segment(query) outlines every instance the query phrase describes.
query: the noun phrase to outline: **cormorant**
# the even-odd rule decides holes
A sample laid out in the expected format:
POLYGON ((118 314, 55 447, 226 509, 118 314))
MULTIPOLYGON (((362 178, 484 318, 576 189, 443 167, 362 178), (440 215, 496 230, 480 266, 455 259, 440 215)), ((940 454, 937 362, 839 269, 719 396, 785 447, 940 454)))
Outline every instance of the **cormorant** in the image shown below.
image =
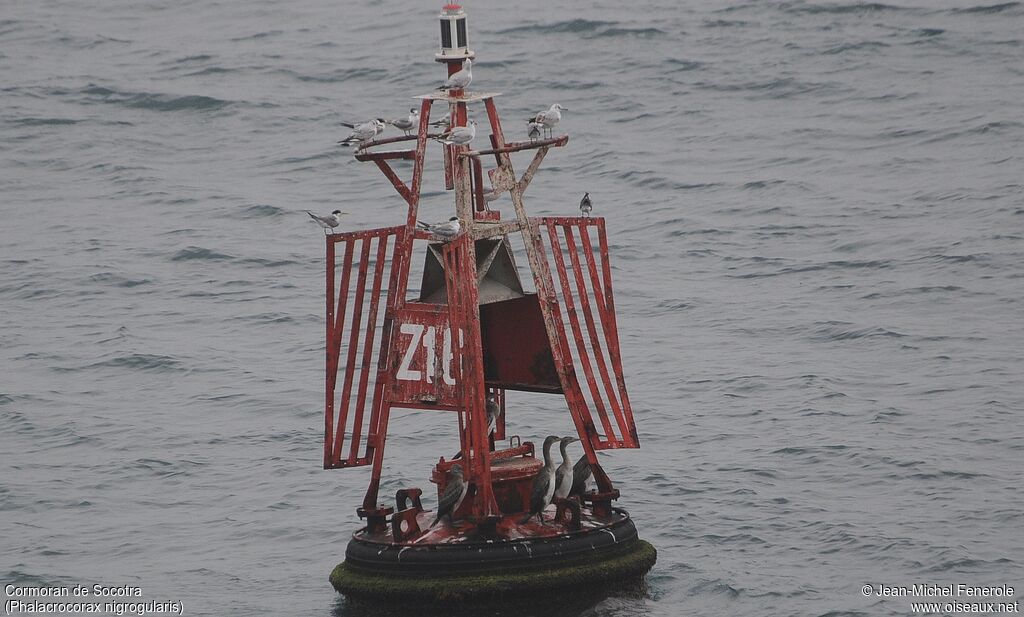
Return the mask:
POLYGON ((573 484, 573 468, 567 453, 566 449, 569 444, 578 440, 577 438, 569 436, 563 437, 560 441, 560 449, 562 462, 556 470, 555 477, 556 480, 554 494, 554 498, 564 498, 568 496, 573 484))
POLYGON ((497 419, 500 414, 500 408, 496 400, 495 396, 492 394, 487 396, 486 401, 487 433, 489 435, 495 430, 497 419))
MULTIPOLYGON (((493 394, 487 395, 486 404, 487 432, 489 439, 496 427, 496 423, 497 419, 500 414, 500 408, 493 394)), ((452 461, 463 457, 463 451, 459 450, 452 458, 452 461)), ((492 439, 490 444, 492 451, 494 445, 492 439)))
POLYGON ((456 463, 451 469, 451 476, 439 500, 437 512, 437 516, 430 527, 434 527, 440 520, 443 516, 448 515, 450 522, 452 515, 461 504, 467 492, 468 486, 463 479, 463 474, 462 467, 456 463))
POLYGON ((519 522, 526 523, 535 515, 539 517, 542 525, 544 523, 543 510, 551 501, 555 487, 555 468, 551 456, 551 446, 560 439, 556 436, 552 435, 545 438, 543 452, 545 463, 535 476, 531 493, 530 509, 526 517, 519 522))
POLYGON ((592 475, 592 469, 585 452, 575 464, 572 471, 573 475, 573 479, 572 486, 569 492, 569 496, 578 495, 582 496, 587 490, 590 479, 592 475))

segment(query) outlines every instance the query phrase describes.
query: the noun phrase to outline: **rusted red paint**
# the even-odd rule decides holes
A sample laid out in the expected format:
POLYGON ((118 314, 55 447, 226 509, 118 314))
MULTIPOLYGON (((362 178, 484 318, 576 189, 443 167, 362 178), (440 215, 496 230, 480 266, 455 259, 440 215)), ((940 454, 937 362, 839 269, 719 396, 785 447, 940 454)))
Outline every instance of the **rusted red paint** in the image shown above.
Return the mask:
MULTIPOLYGON (((375 163, 409 207, 403 226, 327 235, 325 427, 324 468, 371 466, 371 478, 358 515, 366 519, 368 534, 388 534, 395 543, 411 542, 421 534, 424 516, 417 488, 398 495, 398 511, 378 500, 388 428, 392 407, 453 412, 460 431, 461 459, 439 462, 432 477, 442 491, 453 463, 459 462, 472 489, 456 516, 465 517, 482 531, 548 535, 544 525, 516 525, 509 516, 523 511, 528 502, 532 479, 540 465, 530 441, 514 447, 497 447, 506 437, 506 389, 563 394, 599 489, 584 497, 586 516, 609 518, 618 493, 596 459, 598 449, 640 447, 624 381, 615 315, 605 220, 599 217, 528 217, 523 196, 550 149, 568 144, 568 135, 528 142, 506 142, 492 93, 451 92, 422 97, 417 134, 370 141, 358 147, 356 159, 375 163), (485 104, 491 148, 472 152, 468 146, 443 146, 446 186, 455 190, 455 207, 465 232, 440 247, 446 300, 412 301, 408 299, 410 264, 429 235, 416 227, 427 145, 435 135, 428 131, 433 100, 447 101, 453 126, 465 126, 469 104, 485 104), (487 296, 481 307, 475 239, 504 236, 517 230, 522 234, 536 291, 521 297, 487 296), (514 208, 514 219, 504 220, 486 204, 507 192, 514 208), (509 154, 529 150, 536 152, 521 177, 517 177, 509 154), (486 396, 494 395, 500 410, 493 435, 487 428, 486 396), (390 165, 391 160, 413 160, 412 178, 407 182, 390 165), (375 147, 415 140, 415 149, 379 151, 375 147), (495 167, 486 171, 492 187, 484 189, 484 163, 493 159, 495 167), (416 499, 411 508, 406 502, 415 491, 416 499)), ((580 529, 580 509, 575 502, 560 505, 564 529, 580 529)), ((449 75, 460 69, 462 62, 447 62, 449 75)), ((482 121, 477 134, 481 141, 487 129, 482 121)), ((480 270, 488 272, 488 257, 480 270)))

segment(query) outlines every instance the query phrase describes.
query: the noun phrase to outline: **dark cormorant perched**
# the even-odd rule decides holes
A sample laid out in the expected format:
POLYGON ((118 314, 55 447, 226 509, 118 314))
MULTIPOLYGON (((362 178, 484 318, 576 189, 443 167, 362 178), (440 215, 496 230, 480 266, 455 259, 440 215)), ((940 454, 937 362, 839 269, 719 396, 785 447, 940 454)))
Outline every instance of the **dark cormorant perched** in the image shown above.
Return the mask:
POLYGON ((554 498, 564 498, 568 496, 573 483, 573 469, 565 447, 579 439, 570 436, 564 437, 560 440, 560 449, 562 462, 556 470, 555 477, 555 483, 554 498))
MULTIPOLYGON (((486 403, 487 435, 490 437, 496 427, 497 418, 500 414, 500 408, 493 394, 487 395, 486 403)), ((454 460, 462 458, 463 454, 462 449, 451 458, 454 460)), ((492 451, 494 448, 493 438, 490 444, 492 451)))
POLYGON ((585 453, 583 454, 573 467, 573 480, 569 495, 582 495, 587 491, 587 486, 592 475, 592 469, 585 453))
POLYGON ((457 464, 451 468, 451 476, 439 500, 437 512, 437 516, 430 527, 434 527, 440 520, 443 516, 448 515, 450 521, 452 515, 461 504, 467 492, 468 486, 463 479, 463 472, 461 466, 457 464))
POLYGON ((495 396, 493 394, 486 396, 486 405, 487 431, 488 435, 495 430, 497 419, 500 414, 500 408, 496 400, 495 396))
POLYGON ((555 486, 555 468, 551 456, 551 446, 560 439, 556 436, 552 435, 545 438, 543 452, 545 463, 535 476, 531 493, 530 509, 526 517, 519 522, 526 523, 535 515, 539 517, 541 523, 544 524, 543 511, 551 501, 555 486))

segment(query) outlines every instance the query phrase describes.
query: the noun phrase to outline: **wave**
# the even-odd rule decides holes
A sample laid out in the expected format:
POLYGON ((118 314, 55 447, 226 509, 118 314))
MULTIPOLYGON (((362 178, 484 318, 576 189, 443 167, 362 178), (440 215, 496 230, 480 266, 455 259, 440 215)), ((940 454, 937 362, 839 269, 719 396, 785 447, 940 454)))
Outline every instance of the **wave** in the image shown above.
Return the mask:
POLYGON ((952 9, 950 12, 954 14, 994 14, 1021 7, 1021 2, 1008 2, 991 5, 980 5, 972 7, 952 9))
POLYGON ((171 257, 171 261, 206 260, 214 261, 235 259, 233 256, 221 253, 201 247, 194 246, 190 246, 177 252, 171 257))
POLYGON ((649 37, 662 36, 668 34, 663 30, 653 27, 632 28, 623 26, 618 22, 580 19, 576 19, 548 24, 539 24, 520 26, 497 31, 496 34, 504 35, 529 33, 534 34, 561 34, 568 33, 589 35, 594 38, 605 37, 649 37))
POLYGON ((285 214, 285 209, 267 204, 257 204, 246 208, 242 212, 242 216, 246 218, 255 218, 281 216, 285 214))
POLYGON ((868 13, 898 11, 903 11, 908 10, 902 7, 880 3, 854 3, 850 4, 840 4, 836 5, 820 4, 804 4, 786 7, 784 8, 784 12, 796 14, 837 14, 868 13))
POLYGON ((184 370, 180 361, 168 356, 153 354, 142 354, 134 353, 126 355, 118 356, 92 364, 87 368, 113 368, 139 370, 184 370))
POLYGON ((169 94, 140 92, 122 92, 93 84, 88 85, 79 92, 90 97, 98 98, 100 102, 120 105, 126 107, 165 112, 180 111, 208 111, 221 109, 230 106, 233 102, 202 95, 189 95, 177 96, 169 94))

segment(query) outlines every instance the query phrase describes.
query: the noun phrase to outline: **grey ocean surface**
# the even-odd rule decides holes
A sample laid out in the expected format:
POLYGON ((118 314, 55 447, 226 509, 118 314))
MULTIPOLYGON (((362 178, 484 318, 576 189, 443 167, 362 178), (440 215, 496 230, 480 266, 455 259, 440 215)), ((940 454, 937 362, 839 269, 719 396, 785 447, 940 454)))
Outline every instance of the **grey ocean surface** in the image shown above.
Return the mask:
MULTIPOLYGON (((911 598, 863 597, 863 584, 1011 584, 1024 596, 1024 421, 1024 4, 986 0, 559 3, 467 2, 471 46, 478 52, 474 89, 506 93, 497 100, 507 134, 525 139, 525 117, 557 102, 568 108, 559 127, 570 135, 568 147, 551 152, 526 196, 531 215, 572 215, 584 190, 608 222, 626 377, 643 448, 601 454, 640 530, 660 551, 644 597, 608 598, 577 614, 600 616, 751 615, 907 615, 911 598)), ((323 355, 323 237, 302 210, 348 210, 347 228, 389 226, 404 220, 404 204, 380 172, 334 144, 348 133, 338 122, 400 115, 444 77, 435 61, 438 3, 231 0, 110 2, 5 0, 0 6, 0 575, 5 585, 139 585, 147 601, 181 600, 188 615, 368 615, 337 596, 326 580, 353 529, 369 472, 321 470, 323 355)), ((451 415, 402 411, 393 418, 383 495, 412 484, 429 490, 429 466, 456 446, 451 415)), ((571 427, 561 398, 511 393, 509 429, 532 441, 571 427)), ((453 209, 432 147, 421 214, 442 221, 453 209)))

